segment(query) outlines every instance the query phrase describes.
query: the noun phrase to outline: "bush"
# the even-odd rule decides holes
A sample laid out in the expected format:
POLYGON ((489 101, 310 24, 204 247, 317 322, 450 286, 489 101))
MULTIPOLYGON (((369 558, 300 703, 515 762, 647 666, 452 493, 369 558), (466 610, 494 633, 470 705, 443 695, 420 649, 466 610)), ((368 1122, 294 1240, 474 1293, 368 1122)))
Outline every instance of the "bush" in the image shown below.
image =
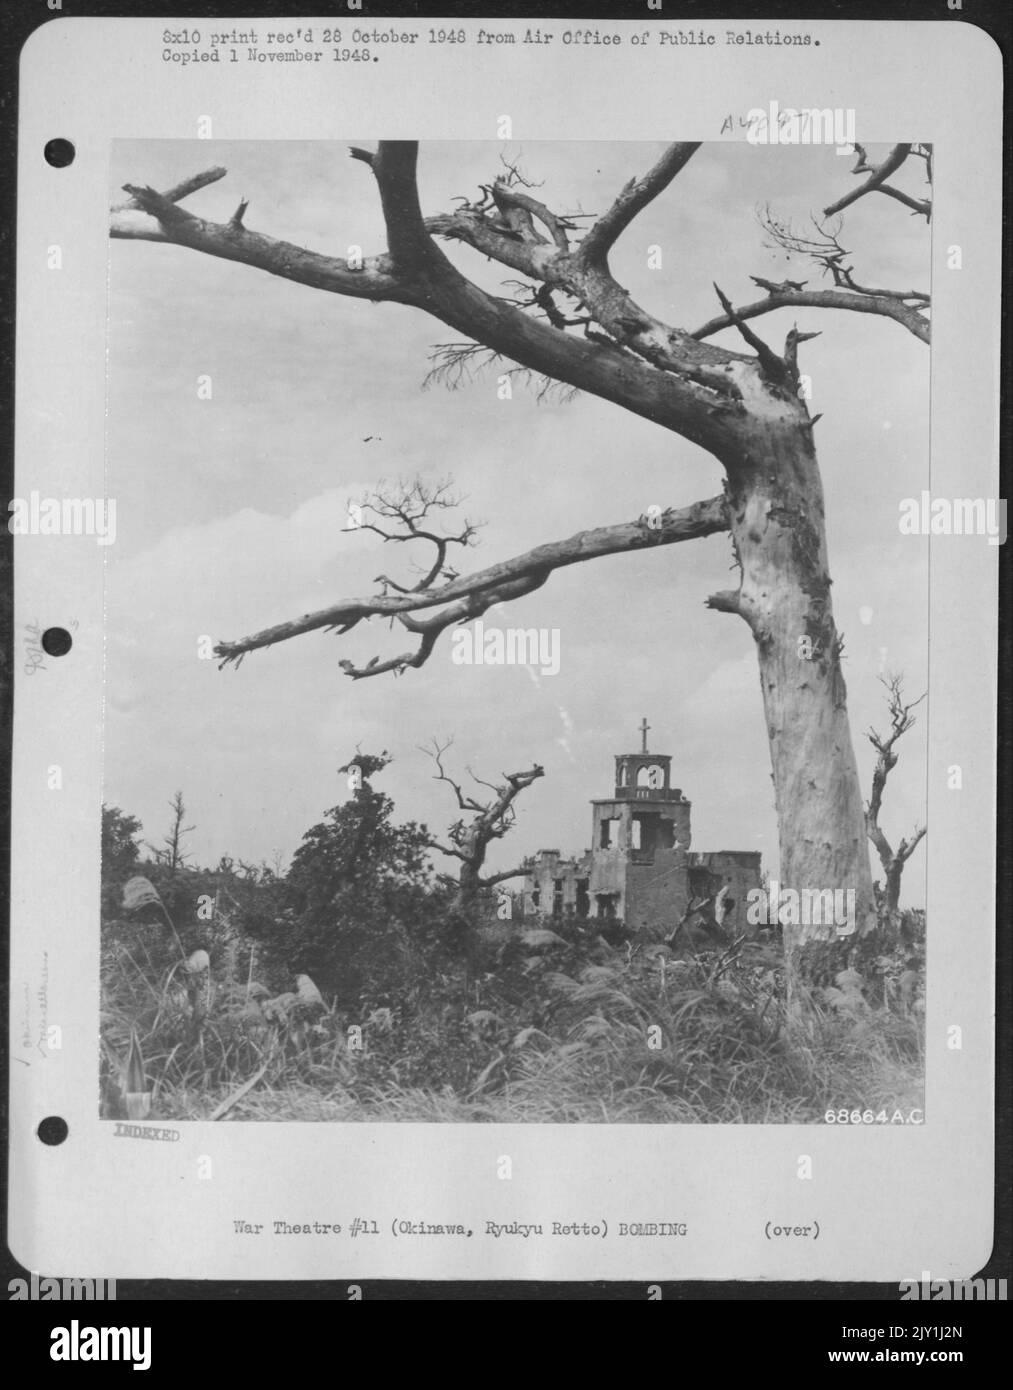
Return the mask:
MULTIPOLYGON (((178 868, 175 874, 123 852, 121 866, 148 875, 179 912, 183 954, 165 920, 123 915, 108 882, 103 889, 103 1114, 122 1114, 124 1065, 134 1037, 143 1056, 152 1117, 533 1122, 822 1123, 826 1110, 908 1111, 923 1104, 922 914, 863 942, 846 967, 821 979, 803 1018, 788 1020, 779 945, 774 942, 698 946, 679 959, 662 943, 639 943, 619 923, 471 921, 451 907, 451 894, 431 879, 424 826, 393 824, 391 801, 370 787, 367 775, 354 796, 308 832, 286 878, 223 861, 216 872, 178 868), (212 921, 193 920, 197 891, 217 894, 218 912, 212 921)), ((385 760, 359 758, 373 773, 385 760)))

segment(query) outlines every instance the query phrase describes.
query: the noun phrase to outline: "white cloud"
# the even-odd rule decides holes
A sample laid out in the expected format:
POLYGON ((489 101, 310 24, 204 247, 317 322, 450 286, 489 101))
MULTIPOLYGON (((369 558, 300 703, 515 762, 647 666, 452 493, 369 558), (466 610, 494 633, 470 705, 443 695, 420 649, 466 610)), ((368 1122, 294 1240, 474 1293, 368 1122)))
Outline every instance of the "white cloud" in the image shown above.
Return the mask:
MULTIPOLYGON (((416 310, 344 300, 181 249, 112 242, 108 492, 118 500, 118 540, 108 556, 107 798, 143 819, 149 838, 166 822, 166 800, 182 785, 191 809, 197 858, 290 852, 305 829, 347 792, 336 770, 356 749, 387 747, 397 758, 383 781, 403 815, 445 824, 452 816, 417 745, 453 732, 455 757, 484 776, 541 761, 548 775, 525 795, 506 858, 549 844, 581 849, 589 832, 587 799, 609 788, 612 754, 637 745, 636 726, 646 713, 656 748, 673 753, 673 777, 693 801, 697 847, 771 847, 773 801, 758 679, 749 635, 738 620, 703 608, 707 594, 730 585, 726 537, 574 567, 506 611, 503 624, 560 629, 561 673, 534 683, 523 669, 455 667, 442 647, 420 671, 351 683, 337 662, 404 650, 406 634, 374 621, 344 638, 316 633, 249 657, 237 672, 197 659, 197 637, 232 638, 372 588, 376 573, 411 574, 405 549, 344 531, 347 500, 397 474, 455 475, 470 517, 486 519, 481 546, 454 563, 473 569, 554 538, 718 492, 721 470, 686 441, 591 397, 540 405, 520 386, 509 403, 497 400, 495 368, 459 392, 421 389, 430 345, 457 336, 416 310), (199 375, 212 377, 212 400, 197 400, 199 375)), ((806 347, 805 370, 812 373, 838 622, 845 631, 855 737, 878 713, 880 648, 913 674, 924 664, 925 551, 897 534, 896 497, 915 494, 926 478, 928 353, 896 325, 853 314, 811 315, 798 325, 824 334, 806 347)), ((842 163, 822 150, 779 151, 707 146, 619 243, 614 264, 631 293, 671 321, 693 328, 716 312, 713 280, 739 302, 755 293, 749 275, 788 272, 763 246, 754 208, 765 200, 797 217, 840 183, 842 163), (663 246, 663 269, 648 269, 647 247, 663 246)), ((373 180, 335 144, 124 142, 115 151, 114 185, 130 180, 164 186, 211 162, 227 165, 230 177, 193 198, 194 211, 225 218, 246 195, 250 227, 341 255, 353 240, 371 251, 384 241, 373 180)), ((523 165, 563 207, 595 209, 657 155, 654 147, 523 144, 523 165)), ((928 266, 926 238, 883 208, 849 226, 869 281, 928 266)), ((426 210, 438 210, 498 172, 498 146, 424 146, 420 177, 426 210)), ((914 741, 889 791, 900 822, 912 819, 924 786, 914 741)), ((447 253, 498 294, 507 275, 459 247, 447 253)), ((779 344, 794 315, 765 318, 762 331, 779 344)))

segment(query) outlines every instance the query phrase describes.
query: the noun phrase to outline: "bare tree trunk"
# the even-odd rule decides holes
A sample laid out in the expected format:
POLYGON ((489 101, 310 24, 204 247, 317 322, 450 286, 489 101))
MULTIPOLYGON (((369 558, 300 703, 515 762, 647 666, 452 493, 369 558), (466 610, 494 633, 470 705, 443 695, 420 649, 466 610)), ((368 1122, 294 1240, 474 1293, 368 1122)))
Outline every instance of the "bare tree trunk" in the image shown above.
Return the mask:
POLYGON ((864 809, 847 714, 845 684, 841 670, 841 642, 832 613, 822 490, 809 421, 792 425, 782 420, 770 426, 747 453, 745 467, 729 471, 728 503, 732 536, 742 573, 740 590, 712 596, 710 606, 740 614, 751 627, 756 647, 769 744, 779 832, 781 886, 800 894, 804 916, 821 918, 784 925, 785 960, 790 997, 799 1002, 801 986, 844 968, 847 952, 876 926, 864 809), (854 910, 843 925, 827 908, 830 901, 854 910), (805 912, 806 904, 821 903, 819 912, 805 912), (826 899, 827 892, 842 894, 835 900, 826 899))
POLYGON ((905 864, 905 860, 895 857, 885 868, 884 905, 887 913, 891 918, 899 912, 899 899, 902 876, 905 864))
POLYGON ((505 837, 516 819, 515 801, 521 793, 544 775, 544 769, 536 763, 530 770, 503 774, 503 783, 495 784, 484 781, 469 770, 469 774, 475 782, 488 788, 494 795, 483 802, 463 791, 462 786, 445 771, 442 759, 453 739, 442 744, 434 738, 431 746, 421 750, 433 759, 437 768, 436 780, 445 782, 451 787, 459 810, 471 814, 470 822, 460 819, 449 828, 446 844, 432 837, 429 846, 460 862, 460 868, 451 907, 462 927, 462 948, 466 963, 473 964, 478 948, 478 907, 481 892, 524 873, 523 866, 483 877, 487 852, 492 843, 505 837))
POLYGON ((902 838, 894 851, 879 822, 883 797, 888 778, 898 761, 897 742, 917 722, 912 712, 925 697, 925 693, 915 700, 905 703, 903 696, 903 676, 897 674, 880 678, 887 692, 891 726, 889 734, 881 734, 874 729, 868 730, 866 735, 877 753, 870 798, 866 812, 867 835, 876 849, 884 874, 883 908, 885 919, 894 926, 899 919, 899 900, 901 881, 906 863, 926 833, 925 826, 916 829, 910 840, 902 838))
POLYGON ((481 886, 481 881, 479 868, 469 862, 462 862, 452 905, 454 909, 469 917, 474 912, 481 886))

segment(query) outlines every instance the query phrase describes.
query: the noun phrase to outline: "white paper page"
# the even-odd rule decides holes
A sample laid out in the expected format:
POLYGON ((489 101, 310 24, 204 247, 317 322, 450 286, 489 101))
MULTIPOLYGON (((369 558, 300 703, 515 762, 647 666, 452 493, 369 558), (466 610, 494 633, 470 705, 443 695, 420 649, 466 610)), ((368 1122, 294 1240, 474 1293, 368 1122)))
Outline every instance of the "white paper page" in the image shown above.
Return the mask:
POLYGON ((419 21, 308 18, 282 21, 59 20, 35 33, 22 53, 19 200, 12 1054, 11 1248, 29 1270, 103 1278, 962 1279, 983 1265, 992 1246, 996 574, 1005 511, 997 505, 1000 57, 986 34, 962 24, 419 21), (876 827, 890 856, 912 848, 883 938, 866 936, 885 852, 864 833, 878 755, 869 728, 891 755, 876 827), (889 677, 916 723, 890 744, 889 677), (54 137, 73 141, 74 161, 55 168, 42 155, 54 137), (492 877, 525 869, 468 899, 461 871, 492 877), (67 1123, 62 1144, 39 1141, 47 1116, 67 1123), (73 637, 65 656, 48 654, 54 628, 73 637))

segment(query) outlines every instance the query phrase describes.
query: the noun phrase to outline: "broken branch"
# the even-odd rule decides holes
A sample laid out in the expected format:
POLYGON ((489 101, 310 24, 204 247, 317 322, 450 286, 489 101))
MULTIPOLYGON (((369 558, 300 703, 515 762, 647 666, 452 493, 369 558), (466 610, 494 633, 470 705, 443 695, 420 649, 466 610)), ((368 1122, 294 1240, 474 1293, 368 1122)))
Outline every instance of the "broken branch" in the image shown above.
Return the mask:
POLYGON ((621 234, 641 210, 653 201, 672 181, 701 146, 697 143, 677 143, 670 145, 649 172, 640 179, 631 179, 622 190, 612 205, 590 228, 580 244, 577 253, 586 265, 604 267, 609 251, 621 234))
POLYGON ((768 377, 777 382, 784 382, 788 374, 786 363, 757 335, 752 332, 733 308, 730 302, 718 285, 714 282, 714 287, 727 317, 737 329, 744 340, 756 353, 763 370, 768 377))
MULTIPOLYGON (((514 597, 540 586, 552 571, 601 556, 645 549, 709 535, 729 529, 723 495, 679 509, 668 509, 658 517, 579 532, 566 540, 544 544, 522 555, 491 566, 471 576, 459 578, 443 586, 405 594, 387 594, 348 599, 233 642, 222 642, 214 650, 224 665, 241 659, 246 653, 322 628, 337 628, 344 633, 371 615, 398 617, 412 631, 422 632, 430 650, 440 631, 451 623, 477 615, 476 604, 487 606, 506 597, 514 597), (450 603, 461 604, 448 614, 440 614, 432 625, 411 626, 417 611, 450 603), (522 586, 515 592, 507 593, 503 586, 511 584, 522 586)), ((420 665, 423 661, 399 657, 397 665, 420 665)))
MULTIPOLYGON (((911 150, 911 144, 898 144, 891 149, 880 165, 874 167, 868 179, 860 186, 852 190, 834 203, 824 209, 824 216, 835 215, 868 193, 874 191, 903 164, 911 150)), ((861 172, 869 168, 864 156, 864 151, 860 151, 860 160, 852 172, 861 172)))
POLYGON ((776 289, 764 299, 735 309, 733 314, 725 313, 708 321, 692 334, 694 339, 703 340, 728 327, 739 326, 739 322, 766 314, 780 308, 801 307, 835 309, 879 315, 890 318, 899 323, 923 343, 930 342, 931 323, 914 307, 904 303, 898 298, 849 292, 845 290, 809 290, 803 291, 776 289))

